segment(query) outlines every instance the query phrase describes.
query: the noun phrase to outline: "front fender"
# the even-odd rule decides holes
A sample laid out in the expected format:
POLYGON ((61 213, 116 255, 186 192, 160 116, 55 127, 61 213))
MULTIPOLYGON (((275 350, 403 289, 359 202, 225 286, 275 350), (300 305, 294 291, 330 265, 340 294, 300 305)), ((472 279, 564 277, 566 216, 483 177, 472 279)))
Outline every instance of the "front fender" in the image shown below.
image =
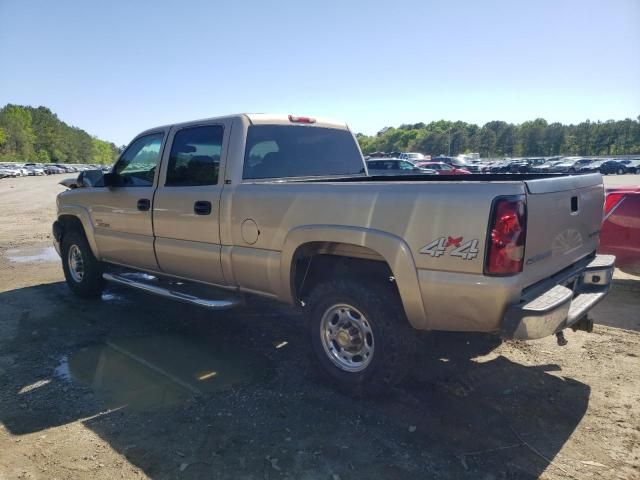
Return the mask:
POLYGON ((85 207, 77 205, 59 205, 58 210, 58 220, 63 216, 67 215, 75 217, 80 221, 83 227, 85 235, 87 239, 92 252, 97 259, 100 259, 99 250, 95 238, 95 232, 88 209, 85 207))
POLYGON ((375 252, 385 259, 395 279, 397 286, 406 315, 412 326, 418 329, 428 329, 426 314, 420 291, 419 283, 416 268, 410 248, 402 238, 382 231, 357 227, 334 225, 309 225, 295 228, 289 232, 285 240, 282 251, 280 268, 281 272, 281 299, 290 303, 295 302, 293 280, 291 276, 291 268, 295 253, 302 245, 312 242, 330 242, 348 244, 364 247, 375 252))

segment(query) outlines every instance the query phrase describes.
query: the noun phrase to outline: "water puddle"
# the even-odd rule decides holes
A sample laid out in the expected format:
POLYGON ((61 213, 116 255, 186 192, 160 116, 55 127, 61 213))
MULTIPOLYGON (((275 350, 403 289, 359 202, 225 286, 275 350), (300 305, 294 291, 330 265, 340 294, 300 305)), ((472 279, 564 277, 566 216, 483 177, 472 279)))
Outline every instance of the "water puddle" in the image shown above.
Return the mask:
POLYGON ((15 249, 8 249, 5 254, 9 261, 16 263, 50 263, 59 262, 60 258, 52 245, 47 247, 34 247, 15 249))
POLYGON ((119 302, 121 303, 125 301, 125 297, 122 295, 108 291, 106 291, 102 293, 101 297, 102 301, 111 302, 116 301, 114 302, 119 302))
POLYGON ((76 380, 91 387, 95 393, 105 398, 109 408, 125 407, 141 411, 155 410, 175 406, 194 396, 229 389, 237 385, 264 381, 272 374, 267 359, 255 353, 230 346, 219 346, 192 338, 176 336, 156 336, 119 339, 82 348, 70 356, 64 356, 55 371, 59 377, 76 380))

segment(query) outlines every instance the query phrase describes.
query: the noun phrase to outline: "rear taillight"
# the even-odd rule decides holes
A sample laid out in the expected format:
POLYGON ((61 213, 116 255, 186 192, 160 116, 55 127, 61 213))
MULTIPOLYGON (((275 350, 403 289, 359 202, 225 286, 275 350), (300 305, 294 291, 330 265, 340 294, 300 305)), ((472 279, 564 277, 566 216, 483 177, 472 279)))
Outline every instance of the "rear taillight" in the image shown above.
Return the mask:
POLYGON ((485 274, 492 275, 509 275, 521 272, 523 267, 526 232, 526 204, 525 195, 501 197, 494 200, 489 227, 489 233, 487 245, 487 253, 485 263, 485 274))
POLYGON ((621 204, 625 197, 625 192, 613 192, 607 194, 605 199, 604 208, 604 221, 614 212, 617 207, 621 204))

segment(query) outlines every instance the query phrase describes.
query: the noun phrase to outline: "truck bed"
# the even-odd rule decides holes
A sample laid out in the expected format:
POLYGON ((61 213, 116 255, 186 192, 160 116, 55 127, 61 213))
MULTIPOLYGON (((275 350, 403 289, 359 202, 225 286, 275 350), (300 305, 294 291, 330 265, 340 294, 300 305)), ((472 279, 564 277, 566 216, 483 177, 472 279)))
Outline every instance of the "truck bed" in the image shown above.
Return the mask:
POLYGON ((488 182, 492 181, 505 182, 515 182, 573 176, 579 176, 585 174, 578 174, 572 175, 553 173, 516 173, 512 174, 479 174, 457 175, 428 175, 424 174, 410 175, 388 175, 366 176, 331 177, 323 178, 310 178, 302 179, 298 178, 284 181, 301 182, 417 182, 488 182))

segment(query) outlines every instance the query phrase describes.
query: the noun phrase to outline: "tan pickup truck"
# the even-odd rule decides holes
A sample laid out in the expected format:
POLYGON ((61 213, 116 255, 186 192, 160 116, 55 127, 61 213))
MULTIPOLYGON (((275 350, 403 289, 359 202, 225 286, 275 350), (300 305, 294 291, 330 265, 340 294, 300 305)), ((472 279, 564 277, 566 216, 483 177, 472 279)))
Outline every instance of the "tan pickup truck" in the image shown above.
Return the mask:
POLYGON ((563 328, 591 330, 587 312, 608 293, 615 257, 596 255, 603 210, 603 184, 599 174, 562 176, 546 174, 439 176, 430 175, 369 176, 355 137, 344 123, 284 115, 244 114, 158 127, 141 133, 131 142, 109 173, 85 172, 77 179, 78 187, 59 194, 53 233, 69 288, 82 297, 100 296, 106 280, 213 310, 237 306, 245 293, 269 297, 303 308, 308 314, 311 345, 325 374, 339 386, 354 393, 377 391, 399 380, 409 369, 406 362, 415 348, 415 330, 490 332, 505 338, 534 339, 557 333, 560 342, 563 328))

